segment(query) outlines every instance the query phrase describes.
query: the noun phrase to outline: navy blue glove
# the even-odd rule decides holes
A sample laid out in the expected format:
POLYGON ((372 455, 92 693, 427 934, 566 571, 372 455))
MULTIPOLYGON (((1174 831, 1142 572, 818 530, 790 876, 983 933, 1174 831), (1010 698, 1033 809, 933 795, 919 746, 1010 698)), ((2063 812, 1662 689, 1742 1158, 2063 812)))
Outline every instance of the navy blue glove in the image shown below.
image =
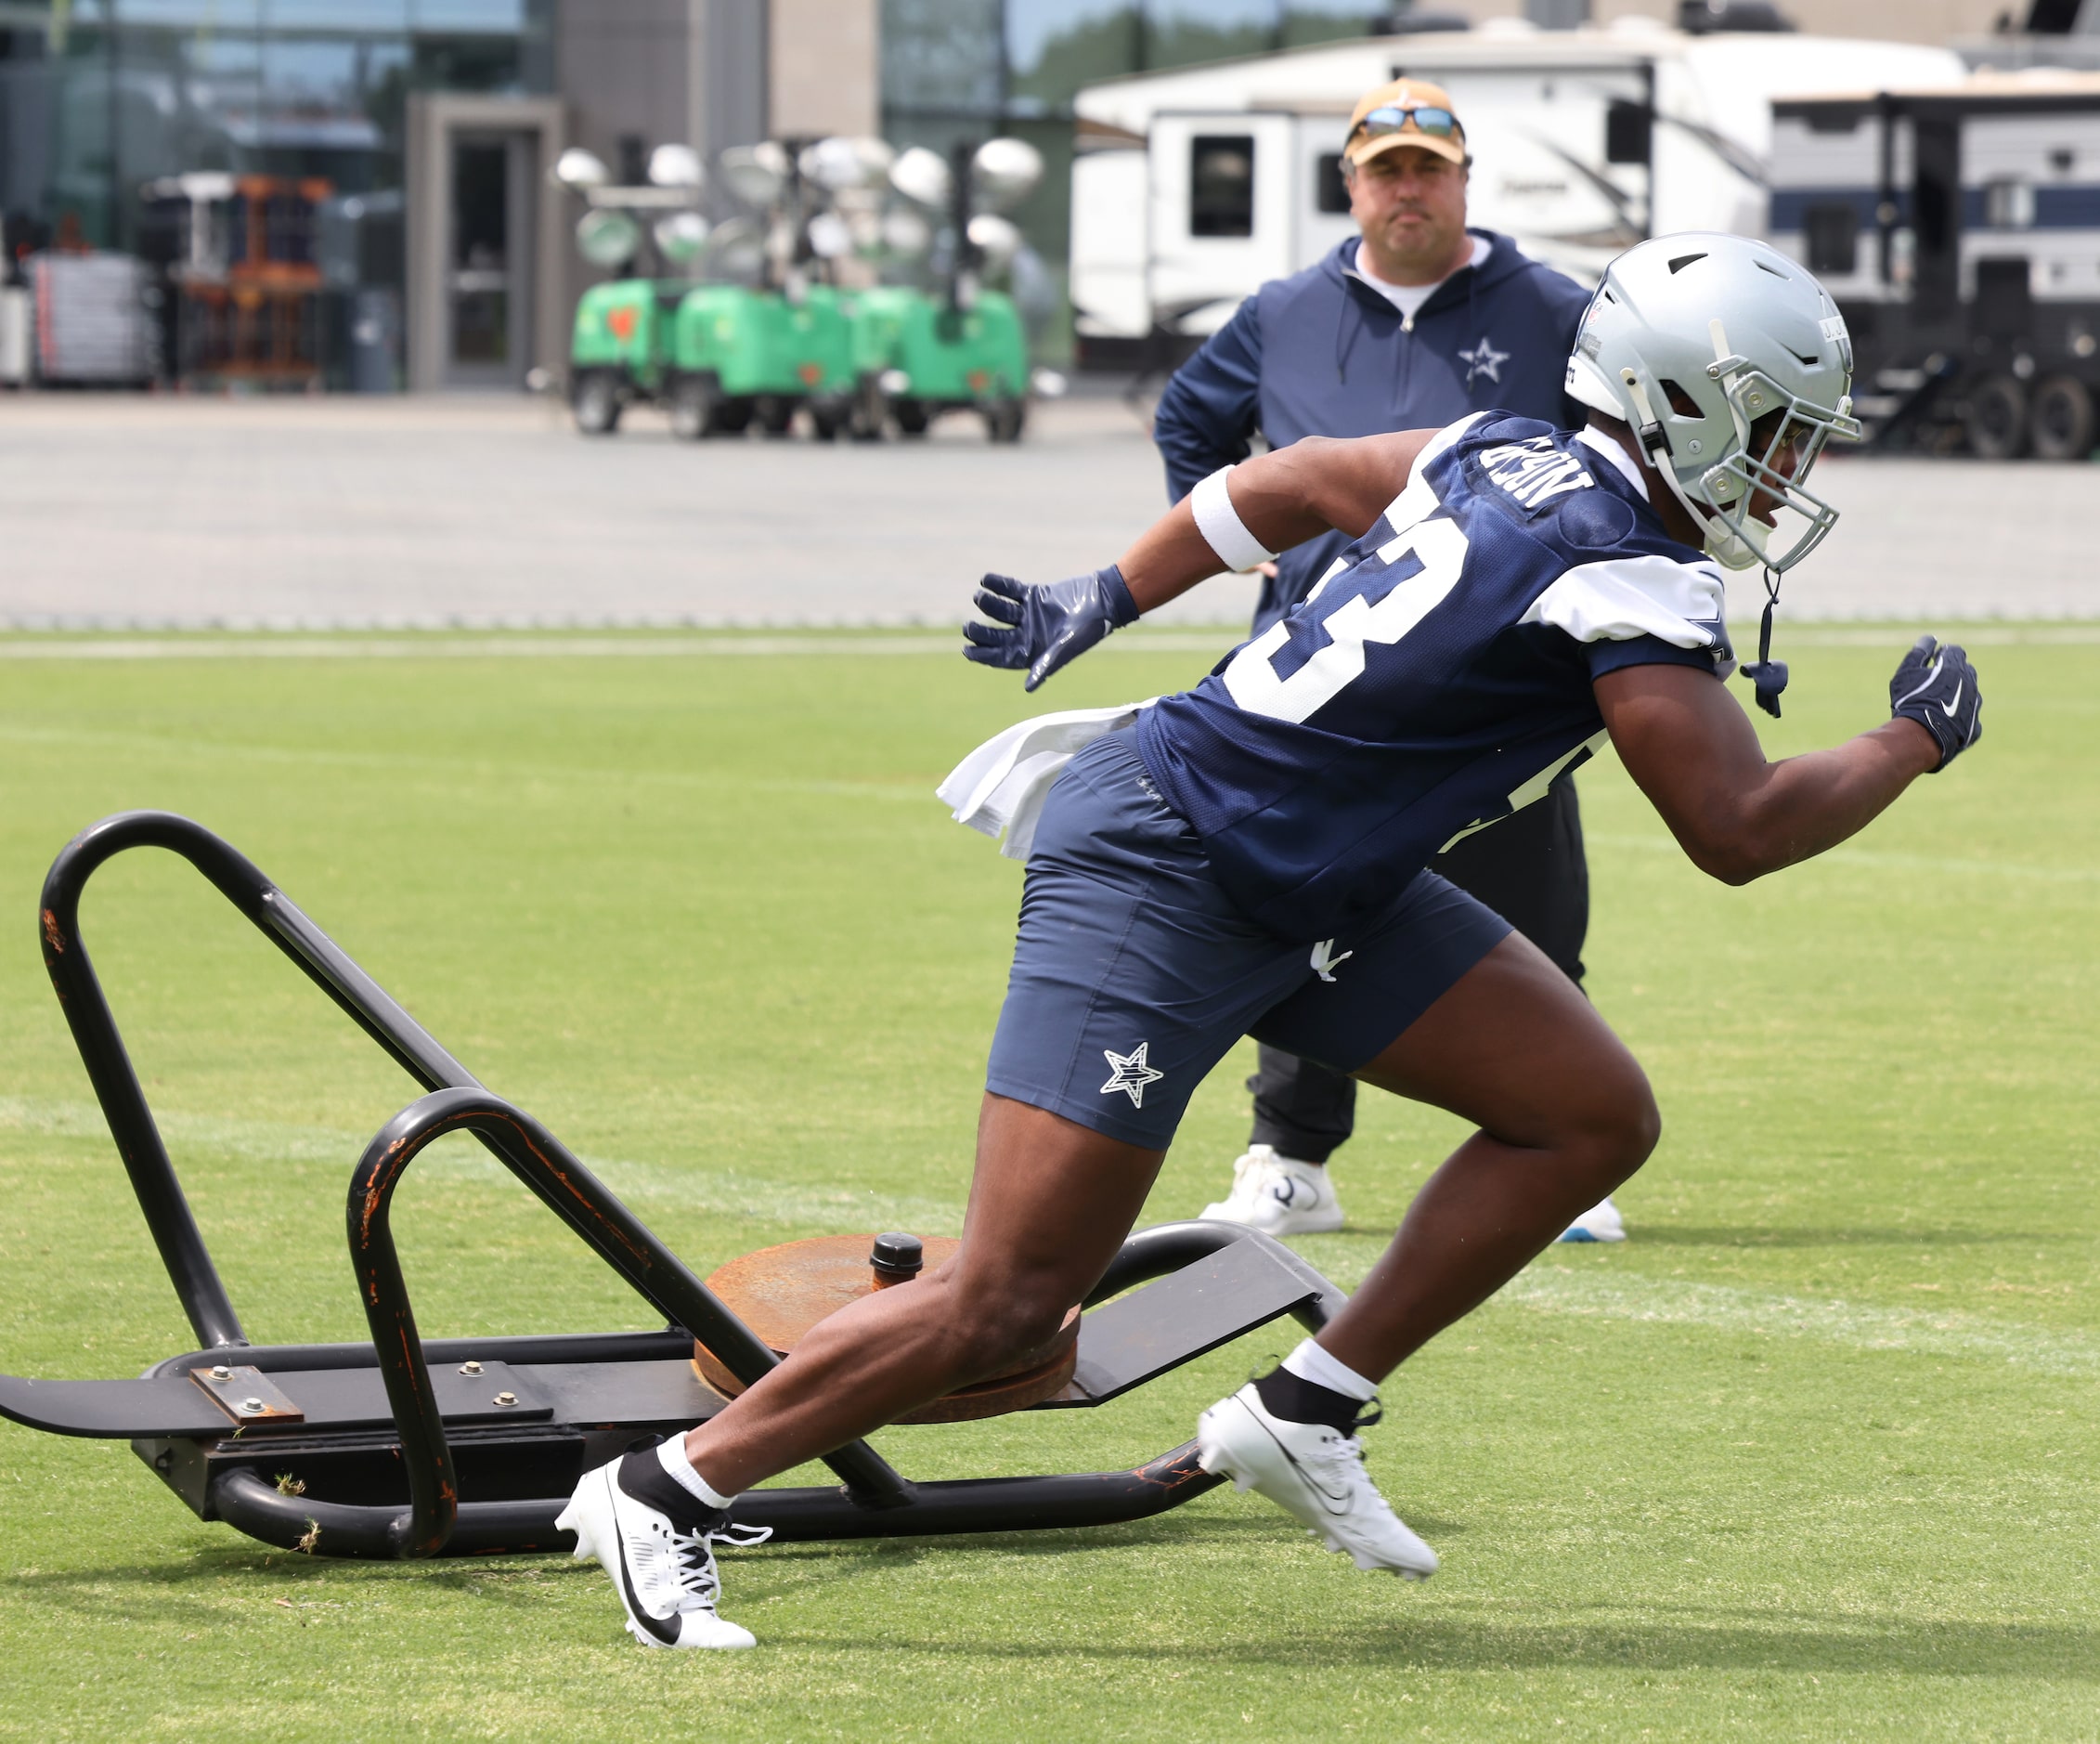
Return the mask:
POLYGON ((1008 670, 1027 669, 1026 691, 1031 692, 1052 674, 1116 629, 1134 622, 1140 614, 1118 568, 1114 564, 1095 573, 1041 585, 1026 585, 1005 576, 985 575, 974 603, 994 624, 965 623, 966 658, 1008 670))
POLYGON ((1962 646, 1938 644, 1931 634, 1921 636, 1899 665, 1890 683, 1892 716, 1916 721, 1931 734, 1940 748, 1939 770, 1980 737, 1980 698, 1976 674, 1962 646))

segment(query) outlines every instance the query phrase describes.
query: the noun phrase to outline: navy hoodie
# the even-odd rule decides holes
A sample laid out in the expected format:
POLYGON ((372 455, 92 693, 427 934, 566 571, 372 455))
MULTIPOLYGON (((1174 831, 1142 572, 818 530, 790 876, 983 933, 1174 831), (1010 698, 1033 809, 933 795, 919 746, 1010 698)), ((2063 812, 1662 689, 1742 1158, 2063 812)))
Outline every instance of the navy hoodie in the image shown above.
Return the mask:
MULTIPOLYGON (((1426 301, 1411 322, 1356 273, 1360 238, 1349 238, 1316 265, 1290 278, 1265 283, 1170 380, 1155 412, 1154 437, 1166 464, 1170 500, 1177 501, 1208 474, 1246 458, 1256 430, 1276 449, 1308 436, 1355 436, 1415 428, 1440 428, 1474 410, 1496 410, 1568 428, 1587 422, 1587 410, 1563 396, 1564 369, 1590 293, 1575 281, 1523 254, 1506 236, 1473 230, 1492 246, 1485 261, 1455 273, 1426 301)), ((1253 627, 1257 632, 1299 603, 1350 541, 1336 531, 1280 554, 1277 579, 1265 583, 1253 627)))

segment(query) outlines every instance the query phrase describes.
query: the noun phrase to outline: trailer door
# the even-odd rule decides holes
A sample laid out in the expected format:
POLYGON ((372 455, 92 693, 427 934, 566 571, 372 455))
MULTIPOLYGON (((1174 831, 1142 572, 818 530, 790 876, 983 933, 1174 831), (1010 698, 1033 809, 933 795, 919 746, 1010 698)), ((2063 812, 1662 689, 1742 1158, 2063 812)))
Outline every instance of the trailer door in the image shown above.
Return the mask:
POLYGON ((1150 298, 1155 321, 1175 331, 1204 335, 1224 324, 1239 301, 1266 280, 1288 273, 1292 267, 1292 118, 1279 113, 1180 113, 1156 115, 1150 134, 1152 237, 1150 298))
POLYGON ((1960 124, 1954 117, 1921 116, 1914 121, 1913 223, 1915 241, 1912 297, 1915 312, 1920 320, 1951 318, 1959 307, 1962 212, 1960 124))

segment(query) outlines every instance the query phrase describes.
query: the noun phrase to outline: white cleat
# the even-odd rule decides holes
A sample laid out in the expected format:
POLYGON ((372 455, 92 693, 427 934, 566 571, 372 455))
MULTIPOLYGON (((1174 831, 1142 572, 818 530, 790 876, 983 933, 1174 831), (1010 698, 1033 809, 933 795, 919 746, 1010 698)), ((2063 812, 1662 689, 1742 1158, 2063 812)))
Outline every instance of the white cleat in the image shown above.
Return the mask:
POLYGON ((1364 1466, 1360 1441, 1326 1425, 1293 1423, 1269 1414, 1252 1383, 1201 1413, 1198 1427, 1199 1462, 1203 1471, 1231 1477, 1237 1490, 1253 1489, 1284 1508, 1332 1551, 1348 1554, 1361 1570, 1387 1569, 1407 1580, 1425 1580, 1440 1567, 1437 1555, 1396 1516, 1376 1489, 1364 1466))
POLYGON ((617 1484, 618 1460, 585 1474, 555 1525, 577 1535, 576 1559, 596 1560, 608 1570, 626 1613, 628 1630, 641 1645, 650 1647, 729 1649, 753 1647, 756 1638, 746 1630, 716 1615, 719 1585, 712 1547, 718 1541, 740 1546, 763 1542, 771 1529, 719 1528, 685 1532, 668 1516, 626 1493, 617 1484))
POLYGON ((1627 1238, 1622 1216, 1610 1198, 1606 1198, 1574 1221, 1557 1240, 1561 1243, 1620 1243, 1627 1238))
POLYGON ((1228 1199, 1207 1205, 1200 1215, 1203 1219, 1235 1222, 1275 1237, 1340 1230, 1345 1221, 1326 1167, 1278 1154, 1269 1144, 1254 1144, 1235 1163, 1233 1186, 1228 1199))

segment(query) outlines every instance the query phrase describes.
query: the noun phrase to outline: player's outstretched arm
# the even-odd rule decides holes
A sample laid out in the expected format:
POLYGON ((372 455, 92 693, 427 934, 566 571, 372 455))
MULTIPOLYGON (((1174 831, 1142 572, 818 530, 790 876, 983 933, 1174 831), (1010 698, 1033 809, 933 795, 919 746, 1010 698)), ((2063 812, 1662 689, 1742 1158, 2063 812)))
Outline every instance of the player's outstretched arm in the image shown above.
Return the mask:
MULTIPOLYGON (((993 623, 966 623, 966 657, 977 662, 1028 671, 1028 691, 1107 635, 1224 568, 1238 566, 1239 551, 1219 551, 1199 524, 1199 488, 1147 529, 1113 566, 1090 574, 1034 587, 997 574, 983 577, 975 604, 993 623)), ((1356 537, 1368 530, 1407 484, 1414 460, 1435 432, 1424 430, 1353 439, 1309 438, 1235 466, 1215 483, 1225 502, 1223 516, 1214 495, 1206 512, 1212 535, 1270 554, 1337 528, 1356 537)))
POLYGON ((1595 696, 1620 758, 1695 865, 1722 882, 1739 885, 1825 851, 1852 836, 1884 810, 1919 775, 1935 772, 1981 735, 1976 676, 1962 649, 1925 638, 1908 655, 1891 683, 1892 720, 1837 747, 1768 763, 1748 718, 1731 695, 1709 674, 1684 665, 1646 665, 1620 669, 1596 680, 1595 696))
MULTIPOLYGON (((1241 528, 1271 554, 1335 530, 1360 537, 1406 488, 1418 454, 1437 432, 1419 430, 1357 438, 1310 437, 1237 465, 1221 483, 1241 528)), ((1192 492, 1137 539, 1117 564, 1141 612, 1164 603, 1235 562, 1238 553, 1216 550, 1199 525, 1196 492, 1192 492)))

